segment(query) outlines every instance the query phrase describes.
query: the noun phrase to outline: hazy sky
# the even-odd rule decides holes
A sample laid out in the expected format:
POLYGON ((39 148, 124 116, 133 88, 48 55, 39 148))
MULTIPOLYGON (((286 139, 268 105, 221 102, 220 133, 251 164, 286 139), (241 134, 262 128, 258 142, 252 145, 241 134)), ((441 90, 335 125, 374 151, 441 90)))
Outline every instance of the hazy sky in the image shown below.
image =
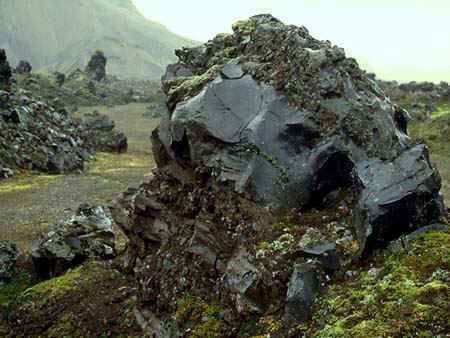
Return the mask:
POLYGON ((329 40, 342 47, 368 70, 374 71, 381 77, 389 79, 412 80, 450 81, 450 0, 219 0, 134 0, 137 6, 146 17, 163 24, 176 33, 200 41, 206 41, 218 33, 231 31, 231 23, 255 14, 270 13, 287 23, 306 26, 314 37, 329 40))

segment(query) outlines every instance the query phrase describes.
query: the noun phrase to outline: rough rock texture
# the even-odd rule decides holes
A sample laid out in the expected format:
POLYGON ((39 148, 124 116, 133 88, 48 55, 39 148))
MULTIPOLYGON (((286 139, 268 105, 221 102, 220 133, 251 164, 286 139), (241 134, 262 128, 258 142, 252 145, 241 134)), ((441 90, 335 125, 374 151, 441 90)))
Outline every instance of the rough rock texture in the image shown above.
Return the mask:
POLYGON ((91 257, 95 257, 105 259, 109 259, 115 257, 115 234, 113 228, 113 222, 108 207, 96 206, 82 205, 74 216, 62 222, 51 227, 50 232, 37 242, 33 246, 31 254, 37 273, 44 277, 50 277, 58 275, 73 267, 82 263, 87 259, 91 257))
POLYGON ((226 335, 234 338, 244 331, 246 323, 272 316, 292 327, 307 319, 319 285, 326 283, 334 273, 355 259, 423 225, 434 222, 444 215, 439 175, 430 163, 426 146, 412 144, 407 134, 408 113, 392 104, 372 78, 360 70, 355 60, 346 58, 343 49, 312 38, 304 27, 287 26, 269 15, 261 15, 233 25, 234 34, 221 34, 201 47, 176 51, 180 63, 168 67, 163 83, 170 111, 152 137, 154 152, 158 166, 152 178, 138 189, 126 191, 112 212, 116 221, 131 240, 127 267, 134 271, 140 284, 141 321, 151 334, 160 335, 173 325, 174 312, 177 335, 200 332, 203 324, 193 317, 191 327, 176 315, 183 312, 179 305, 192 294, 211 304, 219 304, 226 335))
POLYGON ((23 60, 21 60, 16 68, 16 72, 20 74, 27 74, 31 73, 32 69, 32 68, 31 64, 27 61, 23 60))
POLYGON ((85 114, 83 121, 83 126, 84 130, 83 137, 92 147, 99 151, 123 153, 127 151, 128 147, 127 139, 124 133, 115 130, 115 123, 107 116, 94 111, 92 114, 85 114))
POLYGON ((64 109, 57 110, 45 102, 37 100, 30 96, 28 92, 21 90, 13 93, 0 92, 1 101, 0 106, 0 162, 6 166, 55 173, 62 173, 77 170, 82 170, 84 162, 92 152, 81 137, 82 128, 78 122, 72 119, 64 109))
POLYGON ((29 91, 18 89, 11 93, 0 91, 0 179, 11 175, 9 168, 19 168, 40 171, 57 174, 83 170, 85 161, 97 150, 119 152, 126 151, 126 136, 114 129, 114 124, 110 120, 108 129, 91 123, 89 119, 85 122, 72 118, 65 108, 63 103, 55 99, 52 104, 34 98, 29 91))
POLYGON ((20 252, 16 244, 11 242, 5 241, 0 241, 0 287, 3 283, 7 283, 11 278, 14 272, 16 266, 16 262, 19 260, 20 252))
POLYGON ((85 72, 87 73, 90 78, 96 81, 101 81, 105 79, 106 75, 106 69, 107 59, 102 51, 96 51, 92 56, 87 65, 86 68, 85 72))
POLYGON ((2 90, 8 88, 10 84, 10 79, 12 74, 10 66, 7 60, 7 58, 5 50, 1 49, 0 50, 0 90, 2 90))

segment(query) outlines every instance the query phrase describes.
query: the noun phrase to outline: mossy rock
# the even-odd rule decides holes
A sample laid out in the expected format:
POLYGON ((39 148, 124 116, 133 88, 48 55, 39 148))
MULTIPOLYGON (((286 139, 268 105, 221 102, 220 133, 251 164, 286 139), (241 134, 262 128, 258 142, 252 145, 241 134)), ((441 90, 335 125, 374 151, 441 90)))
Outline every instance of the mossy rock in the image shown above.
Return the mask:
POLYGON ((8 323, 11 329, 10 336, 78 337, 122 336, 137 337, 142 334, 135 320, 133 313, 132 286, 124 276, 106 263, 92 261, 76 269, 69 271, 63 276, 42 282, 28 289, 19 296, 12 306, 8 318, 8 323))

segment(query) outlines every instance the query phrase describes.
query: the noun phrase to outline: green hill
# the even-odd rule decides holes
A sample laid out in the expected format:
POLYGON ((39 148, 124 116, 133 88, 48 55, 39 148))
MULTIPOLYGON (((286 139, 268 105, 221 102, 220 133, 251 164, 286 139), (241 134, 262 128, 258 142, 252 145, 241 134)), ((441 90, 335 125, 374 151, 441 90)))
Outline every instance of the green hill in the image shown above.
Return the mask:
POLYGON ((139 13, 131 0, 0 0, 0 47, 7 50, 9 61, 14 65, 21 59, 28 60, 35 69, 69 72, 77 68, 83 68, 92 52, 97 49, 102 49, 108 57, 107 73, 121 77, 150 78, 160 77, 167 64, 175 61, 174 49, 184 46, 192 46, 195 42, 176 35, 160 24, 148 20, 139 13))

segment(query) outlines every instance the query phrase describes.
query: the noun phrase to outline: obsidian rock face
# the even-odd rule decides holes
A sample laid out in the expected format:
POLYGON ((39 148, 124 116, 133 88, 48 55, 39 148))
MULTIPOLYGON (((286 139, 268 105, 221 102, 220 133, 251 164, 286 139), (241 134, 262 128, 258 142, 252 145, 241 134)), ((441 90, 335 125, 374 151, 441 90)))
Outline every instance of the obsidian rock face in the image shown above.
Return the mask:
POLYGON ((180 60, 179 64, 169 67, 164 86, 172 107, 158 131, 158 139, 169 162, 182 162, 194 167, 206 167, 222 181, 232 182, 237 192, 249 191, 263 204, 279 207, 307 206, 316 203, 317 199, 339 188, 351 187, 361 199, 355 210, 364 232, 373 232, 367 229, 386 221, 380 221, 383 215, 405 203, 413 205, 411 225, 419 220, 431 221, 443 211, 439 175, 430 163, 426 146, 413 146, 407 134, 407 113, 391 103, 375 82, 350 59, 346 58, 343 50, 326 42, 319 41, 311 37, 305 28, 287 26, 271 16, 263 15, 235 25, 233 35, 216 37, 200 48, 182 50, 178 53, 180 60), (426 210, 417 205, 422 198, 428 202, 426 210))

